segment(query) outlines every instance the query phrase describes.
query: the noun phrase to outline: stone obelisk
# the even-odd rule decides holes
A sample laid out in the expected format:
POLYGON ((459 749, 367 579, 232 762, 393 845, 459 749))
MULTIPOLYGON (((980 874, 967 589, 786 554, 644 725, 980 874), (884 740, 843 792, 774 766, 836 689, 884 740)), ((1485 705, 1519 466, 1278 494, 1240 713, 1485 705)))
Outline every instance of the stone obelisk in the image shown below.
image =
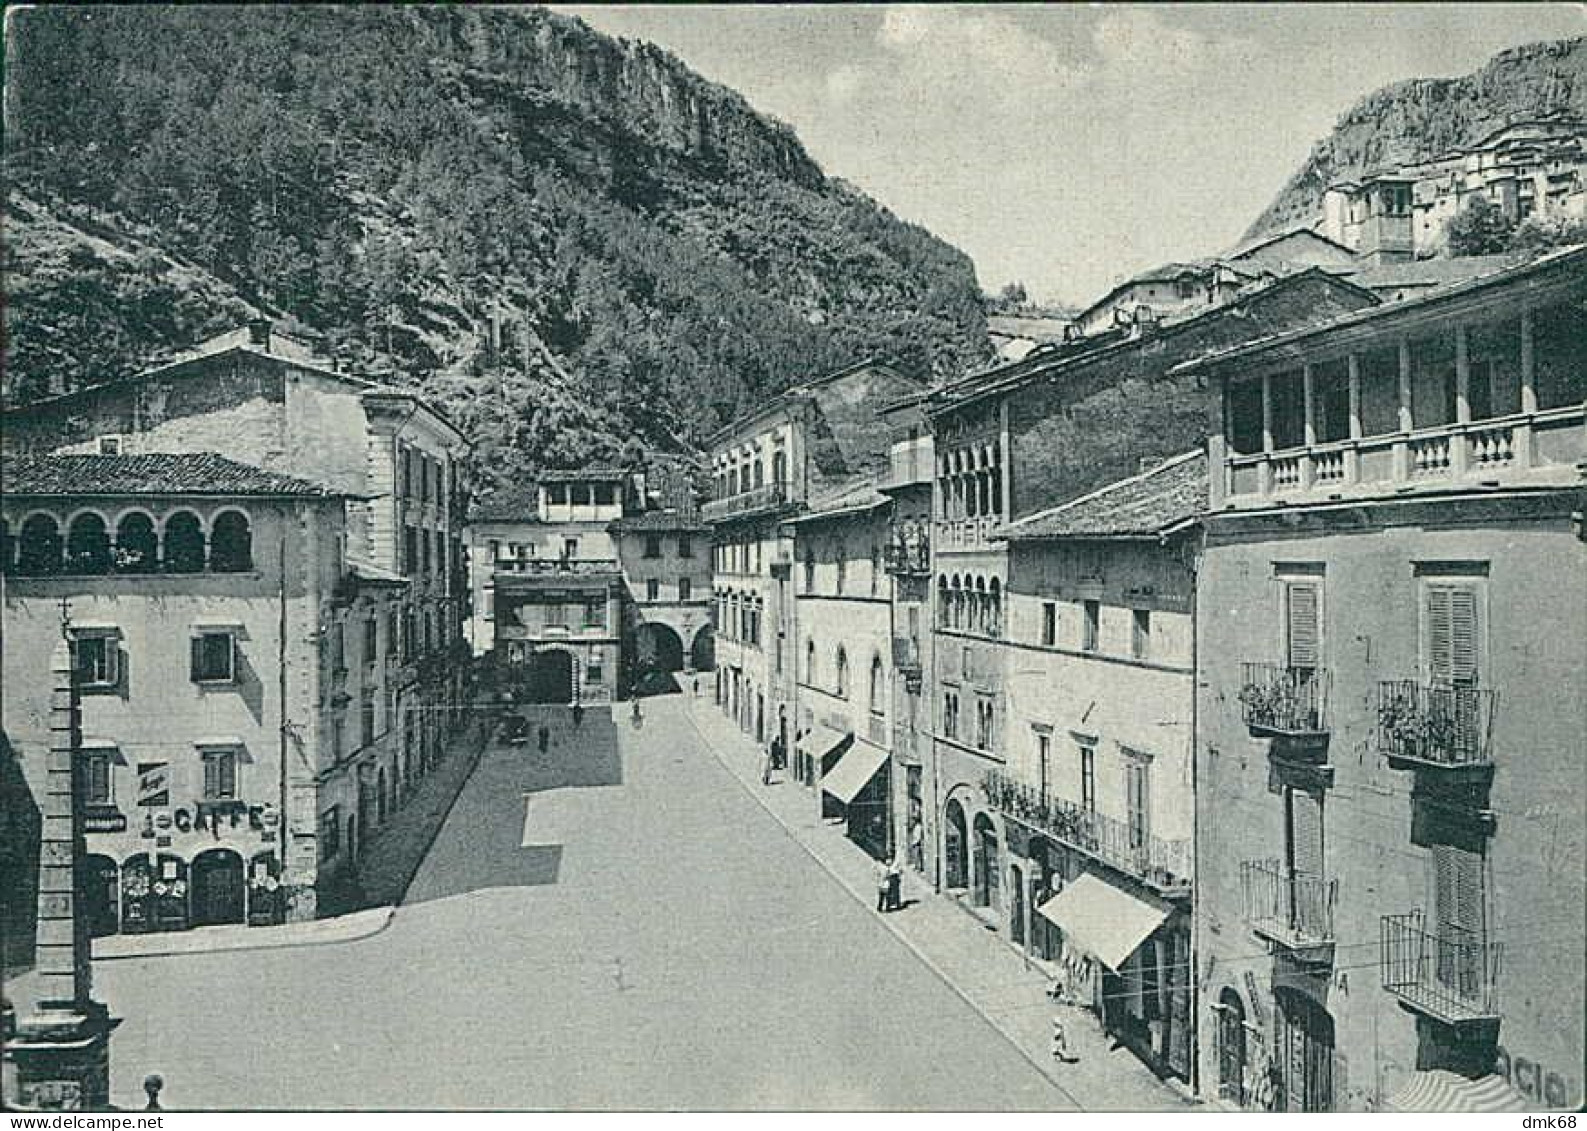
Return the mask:
POLYGON ((51 656, 50 737, 42 811, 36 959, 39 993, 35 1012, 21 1018, 6 1051, 16 1067, 17 1096, 12 1101, 20 1108, 40 1110, 94 1110, 109 1107, 109 1034, 118 1022, 109 1019, 105 1006, 91 1000, 90 931, 78 905, 84 871, 85 847, 82 789, 80 700, 69 644, 63 638, 51 656))

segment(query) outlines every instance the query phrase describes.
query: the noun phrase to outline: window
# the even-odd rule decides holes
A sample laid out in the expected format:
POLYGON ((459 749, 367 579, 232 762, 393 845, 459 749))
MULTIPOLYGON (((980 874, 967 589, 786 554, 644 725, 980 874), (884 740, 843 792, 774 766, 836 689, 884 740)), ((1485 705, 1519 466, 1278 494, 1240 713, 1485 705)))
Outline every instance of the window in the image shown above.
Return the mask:
POLYGON ((404 530, 403 553, 403 573, 412 574, 416 572, 418 565, 418 532, 413 526, 405 526, 404 530))
POLYGON ((994 707, 990 699, 978 699, 977 704, 977 720, 976 743, 977 748, 985 750, 991 749, 993 742, 994 707))
POLYGON ((815 677, 816 661, 816 644, 811 638, 806 644, 805 669, 805 682, 809 685, 814 685, 816 681, 815 677))
POLYGON ((873 656, 870 672, 869 695, 869 708, 871 713, 879 715, 886 713, 886 686, 884 665, 879 655, 873 656))
POLYGON ((118 456, 123 454, 123 438, 118 435, 107 435, 99 438, 98 445, 98 454, 104 456, 118 456))
POLYGON ((544 606, 545 614, 545 625, 550 626, 565 626, 567 622, 567 615, 565 606, 557 599, 544 606))
POLYGON ((1081 780, 1081 806, 1085 811, 1094 812, 1096 807, 1095 786, 1095 747, 1089 744, 1081 744, 1079 748, 1081 780))
POLYGON ((1149 659, 1151 648, 1151 617, 1150 610, 1133 610, 1132 639, 1132 656, 1137 659, 1149 659))
POLYGON ((333 762, 340 762, 345 751, 345 719, 339 710, 332 716, 331 727, 331 739, 333 762))
POLYGON ((374 740, 376 731, 375 699, 372 691, 366 690, 361 694, 360 705, 360 746, 367 746, 374 740))
POLYGON ((881 550, 878 544, 872 543, 870 550, 870 592, 873 596, 878 593, 881 571, 881 550))
POLYGON ((943 727, 944 735, 948 738, 957 740, 958 732, 959 698, 956 691, 945 691, 944 696, 944 708, 943 727))
POLYGON ((846 650, 840 645, 836 652, 835 669, 836 667, 835 692, 837 696, 846 698, 849 693, 849 680, 848 663, 846 650))
POLYGON ((606 624, 606 603, 603 596, 587 597, 584 602, 583 615, 583 626, 593 628, 604 628, 606 624))
POLYGON ((375 665, 378 659, 378 620, 372 616, 367 618, 364 625, 363 646, 363 659, 366 665, 375 665))
POLYGON ((677 581, 677 600, 681 602, 686 602, 692 599, 691 579, 687 576, 680 576, 677 581))
POLYGON ((119 656, 118 633, 106 630, 99 631, 83 629, 74 631, 73 650, 79 683, 82 689, 114 688, 119 682, 119 656))
POLYGON ((235 661, 236 643, 235 634, 230 631, 203 630, 195 634, 191 643, 191 669, 190 674, 192 681, 202 683, 230 683, 235 681, 235 661))
POLYGON ((114 804, 112 767, 115 759, 114 753, 110 751, 96 750, 87 752, 83 755, 84 777, 84 803, 89 806, 109 806, 114 804))
POLYGON ((1084 621, 1083 628, 1082 649, 1089 652, 1098 651, 1099 640, 1100 602, 1095 600, 1085 600, 1083 604, 1084 621))
POLYGON ((494 621, 494 602, 495 594, 493 589, 487 588, 482 591, 481 596, 482 600, 481 613, 483 621, 494 621))
POLYGON ((202 751, 204 775, 204 801, 233 800, 237 799, 237 768, 238 756, 235 750, 214 750, 202 751))
POLYGON ((601 685, 604 681, 604 670, 602 661, 598 659, 592 659, 584 666, 584 684, 589 685, 601 685))
POLYGON ((253 569, 251 537, 251 530, 247 517, 238 511, 227 511, 216 518, 211 535, 210 568, 217 572, 246 572, 253 569))
POLYGON ((804 591, 809 592, 814 592, 815 560, 813 548, 807 547, 804 556, 804 591))
POLYGON ((678 546, 677 553, 680 558, 693 558, 692 541, 689 535, 680 535, 678 538, 678 546))
POLYGON ((1149 834, 1149 761, 1139 756, 1128 756, 1125 765, 1125 784, 1128 846, 1133 851, 1141 851, 1146 848, 1149 834))
POLYGON ((846 547, 840 542, 836 547, 835 557, 836 570, 835 593, 843 594, 845 588, 847 563, 846 558, 846 547))
POLYGON ((644 557, 653 559, 662 557, 662 541, 659 535, 646 535, 645 542, 644 557))
MULTIPOLYGON (((1447 943, 1471 943, 1483 941, 1485 937, 1484 860, 1482 852, 1447 844, 1432 845, 1433 891, 1434 916, 1438 937, 1447 943)), ((1467 948, 1445 944, 1440 948, 1438 980, 1471 995, 1483 973, 1478 969, 1467 948)))
POLYGON ((646 600, 653 602, 659 600, 659 579, 655 578, 650 578, 646 580, 645 586, 646 600))
POLYGON ((1053 647, 1057 642, 1057 607, 1056 602, 1042 602, 1041 637, 1042 646, 1053 647))
POLYGON ((1286 787, 1285 791, 1286 861, 1290 875, 1320 878, 1324 875, 1323 811, 1321 794, 1286 787))
POLYGON ((562 556, 564 560, 572 560, 578 558, 579 546, 579 540, 575 537, 569 537, 563 539, 563 545, 562 556))
POLYGON ((1035 734, 1039 790, 1041 797, 1046 798, 1050 789, 1051 734, 1043 730, 1037 730, 1035 734))
POLYGON ((1477 586, 1472 583, 1429 582, 1424 588, 1423 662, 1427 681, 1436 687, 1475 688, 1480 682, 1478 600, 1477 586))

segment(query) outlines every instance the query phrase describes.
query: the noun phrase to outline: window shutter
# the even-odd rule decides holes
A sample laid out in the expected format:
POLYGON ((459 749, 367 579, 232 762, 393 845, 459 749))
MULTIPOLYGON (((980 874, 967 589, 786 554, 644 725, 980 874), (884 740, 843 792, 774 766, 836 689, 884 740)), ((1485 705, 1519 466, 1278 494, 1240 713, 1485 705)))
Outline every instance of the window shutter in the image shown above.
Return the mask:
POLYGON ((1318 795, 1300 790, 1290 790, 1291 836, 1291 869, 1294 874, 1315 877, 1323 877, 1323 824, 1321 799, 1318 795))
POLYGON ((1480 939, 1484 932, 1483 895, 1483 859, 1482 854, 1451 845, 1435 845, 1433 851, 1435 892, 1434 909, 1440 935, 1480 939))
POLYGON ((195 682, 201 680, 203 676, 203 654, 202 650, 203 636, 194 636, 190 641, 190 680, 195 682))
POLYGON ((1314 669, 1318 666, 1320 637, 1318 587, 1313 584, 1289 583, 1287 587, 1287 620, 1288 644, 1287 667, 1303 669, 1314 669))
POLYGON ((1452 590, 1444 586, 1429 586, 1426 592, 1427 646, 1428 675, 1433 684, 1447 685, 1451 683, 1454 669, 1453 654, 1451 602, 1452 590))
POLYGON ((1450 607, 1451 681, 1455 686, 1475 687, 1479 678, 1477 650, 1477 593, 1467 586, 1449 589, 1450 607))

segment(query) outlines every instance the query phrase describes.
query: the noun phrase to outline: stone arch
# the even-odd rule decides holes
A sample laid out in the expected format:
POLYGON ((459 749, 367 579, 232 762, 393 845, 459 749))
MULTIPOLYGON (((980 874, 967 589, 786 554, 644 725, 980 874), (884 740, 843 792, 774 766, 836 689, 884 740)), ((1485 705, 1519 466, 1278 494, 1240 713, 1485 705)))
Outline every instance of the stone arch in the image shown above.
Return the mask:
POLYGON ((996 907, 1001 905, 1001 835, 996 820, 983 811, 975 814, 972 827, 973 900, 979 906, 996 907))
POLYGON ((108 524, 104 515, 96 510, 85 509, 74 514, 68 524, 66 543, 66 569, 69 574, 97 575, 110 573, 113 559, 108 524))
POLYGON ((233 508, 219 512, 212 520, 210 539, 210 569, 216 572, 247 572, 253 569, 251 524, 248 515, 240 510, 233 508))
POLYGON ((940 627, 949 627, 949 606, 950 594, 948 578, 946 574, 941 574, 938 579, 937 588, 937 622, 940 627))
POLYGON ((1243 1107, 1246 1102, 1246 1084, 1248 1056, 1246 1026, 1246 1008, 1239 992, 1232 987, 1226 985, 1218 995, 1216 1025, 1217 1085, 1219 1098, 1233 1102, 1243 1107))
POLYGON ((16 571, 23 576, 44 576, 59 573, 62 568, 65 545, 59 522, 55 515, 45 512, 35 512, 25 517, 19 529, 16 571))
POLYGON ((844 698, 849 697, 849 667, 846 649, 841 643, 836 649, 835 658, 835 674, 834 689, 837 696, 844 698))
POLYGON ((206 538, 202 522, 194 512, 185 509, 173 512, 165 518, 162 530, 162 566, 166 573, 195 573, 204 571, 206 555, 206 538))
POLYGON ((879 652, 873 652, 869 673, 868 696, 868 708, 871 713, 877 715, 887 715, 888 700, 885 665, 879 652))
POLYGON ((978 633, 984 633, 988 630, 987 601, 987 586, 984 578, 976 577, 974 583, 974 592, 971 598, 971 628, 978 633))
POLYGON ((963 803, 956 797, 949 796, 944 808, 944 885, 949 888, 962 888, 967 886, 968 869, 969 830, 963 803))
POLYGON ((685 666, 684 642, 677 630, 671 625, 661 621, 653 620, 640 623, 635 632, 635 642, 636 664, 641 674, 648 672, 675 672, 683 670, 685 666))
POLYGON ((1002 587, 999 579, 995 576, 990 579, 988 587, 988 630, 991 635, 996 636, 1001 635, 1002 615, 1002 587))
POLYGON ((714 669, 714 629, 708 622, 698 628, 690 645, 690 656, 692 665, 696 670, 705 671, 714 669))
POLYGON ((159 569, 158 533, 154 517, 144 510, 128 509, 118 516, 115 531, 115 568, 118 573, 148 573, 159 569))

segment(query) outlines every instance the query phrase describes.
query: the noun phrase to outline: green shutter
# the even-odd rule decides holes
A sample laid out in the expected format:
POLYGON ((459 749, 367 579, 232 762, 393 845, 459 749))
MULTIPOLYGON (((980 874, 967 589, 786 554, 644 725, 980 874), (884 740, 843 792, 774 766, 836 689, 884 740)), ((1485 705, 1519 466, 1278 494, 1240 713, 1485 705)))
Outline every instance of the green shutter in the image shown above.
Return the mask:
POLYGON ((1483 858, 1481 853, 1450 845, 1436 845, 1432 848, 1434 869, 1434 911, 1440 935, 1480 939, 1484 932, 1483 893, 1483 858))
POLYGON ((1426 592, 1427 642, 1427 662, 1429 679, 1433 684, 1446 685, 1452 683, 1453 667, 1452 619, 1451 614, 1451 589, 1445 586, 1429 586, 1426 592))
POLYGON ((1291 790, 1289 794, 1291 822, 1291 870, 1296 875, 1319 877, 1323 876, 1323 841, 1322 806, 1320 796, 1302 790, 1291 790))
POLYGON ((1451 641, 1451 666, 1452 682, 1457 686, 1469 687, 1476 686, 1479 680, 1478 657, 1477 593, 1471 587, 1458 587, 1450 589, 1451 641))

